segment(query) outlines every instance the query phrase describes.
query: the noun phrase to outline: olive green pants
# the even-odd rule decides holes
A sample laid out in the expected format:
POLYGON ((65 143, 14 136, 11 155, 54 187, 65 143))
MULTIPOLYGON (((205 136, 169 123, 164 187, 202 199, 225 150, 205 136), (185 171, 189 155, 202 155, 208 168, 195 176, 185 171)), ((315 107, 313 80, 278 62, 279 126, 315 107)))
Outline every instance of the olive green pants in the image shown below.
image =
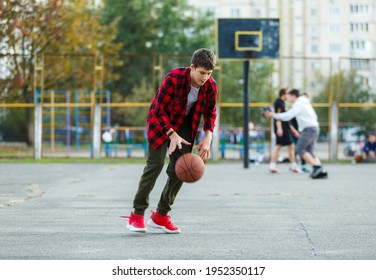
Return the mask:
MULTIPOLYGON (((163 168, 167 150, 170 142, 167 142, 157 149, 153 149, 150 144, 148 147, 147 161, 139 183, 138 190, 135 196, 133 204, 135 210, 134 213, 140 215, 144 215, 145 211, 149 205, 149 196, 154 187, 155 183, 163 168)), ((162 215, 166 215, 171 209, 171 207, 183 183, 176 175, 175 170, 175 164, 177 160, 182 154, 192 152, 193 141, 191 138, 191 126, 192 120, 191 116, 186 116, 183 123, 177 132, 180 136, 192 144, 190 146, 182 144, 182 149, 176 149, 169 157, 170 160, 166 172, 169 177, 161 194, 157 209, 162 215)))

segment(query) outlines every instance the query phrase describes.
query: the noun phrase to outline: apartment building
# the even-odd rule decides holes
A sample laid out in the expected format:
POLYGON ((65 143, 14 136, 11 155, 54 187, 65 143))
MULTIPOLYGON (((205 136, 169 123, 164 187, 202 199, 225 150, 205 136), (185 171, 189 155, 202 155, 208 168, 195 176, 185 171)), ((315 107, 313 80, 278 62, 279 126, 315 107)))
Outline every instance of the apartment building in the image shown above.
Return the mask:
POLYGON ((280 85, 291 86, 308 90, 313 93, 321 88, 320 76, 325 77, 342 70, 356 70, 364 85, 376 90, 376 0, 265 0, 208 0, 204 1, 188 0, 190 4, 198 8, 212 11, 217 18, 280 18, 280 34, 281 40, 280 48, 281 60, 276 63, 279 72, 280 85))

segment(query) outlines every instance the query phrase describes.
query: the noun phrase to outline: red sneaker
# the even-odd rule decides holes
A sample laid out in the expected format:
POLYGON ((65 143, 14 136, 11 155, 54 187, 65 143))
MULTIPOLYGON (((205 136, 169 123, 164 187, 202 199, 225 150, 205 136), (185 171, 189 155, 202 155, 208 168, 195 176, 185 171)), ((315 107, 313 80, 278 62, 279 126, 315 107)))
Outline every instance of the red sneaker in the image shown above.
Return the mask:
POLYGON ((171 217, 169 216, 165 216, 160 214, 158 210, 156 211, 152 211, 152 214, 150 218, 147 222, 147 224, 151 227, 156 229, 160 229, 166 233, 175 234, 181 233, 181 230, 171 222, 171 217))
POLYGON ((133 232, 135 232, 146 233, 147 229, 145 226, 144 221, 144 216, 136 214, 135 215, 132 211, 130 215, 131 216, 121 216, 121 218, 128 218, 129 220, 127 225, 127 229, 133 232))

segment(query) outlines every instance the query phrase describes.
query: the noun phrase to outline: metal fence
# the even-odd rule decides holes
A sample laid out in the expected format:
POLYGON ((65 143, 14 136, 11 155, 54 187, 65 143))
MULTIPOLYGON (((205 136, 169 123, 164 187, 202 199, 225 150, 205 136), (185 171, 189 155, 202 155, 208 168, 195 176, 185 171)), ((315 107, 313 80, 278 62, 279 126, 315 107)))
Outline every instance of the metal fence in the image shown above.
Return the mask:
MULTIPOLYGON (((144 157, 146 145, 144 123, 150 101, 167 71, 174 67, 190 65, 190 55, 147 55, 125 54, 121 55, 67 54, 54 54, 47 53, 28 57, 17 55, 0 55, 0 90, 0 143, 4 148, 0 149, 0 156, 14 156, 29 157, 35 154, 35 146, 28 148, 26 144, 35 133, 35 128, 30 128, 30 111, 35 112, 37 106, 41 106, 41 157, 94 157, 93 142, 94 132, 94 109, 96 105, 100 107, 100 132, 111 131, 113 141, 109 143, 101 142, 99 156, 120 157, 144 157), (23 61, 30 62, 30 66, 23 71, 23 81, 20 81, 19 68, 23 61)), ((349 102, 342 93, 342 81, 339 75, 336 81, 332 80, 333 74, 341 72, 353 58, 341 58, 337 69, 333 69, 333 61, 328 58, 309 58, 283 57, 279 60, 271 61, 263 60, 251 61, 251 101, 249 105, 251 112, 251 121, 264 131, 264 155, 268 156, 273 138, 270 128, 270 122, 261 117, 260 108, 271 103, 275 99, 278 89, 288 81, 294 63, 320 62, 328 70, 320 76, 312 78, 313 69, 306 69, 303 79, 303 86, 318 91, 325 91, 324 100, 312 103, 318 113, 321 127, 323 132, 319 146, 320 156, 325 159, 333 159, 344 158, 343 151, 347 143, 342 143, 342 130, 350 125, 362 127, 361 123, 354 122, 350 124, 342 118, 350 110, 366 111, 376 106, 373 102, 349 102), (269 64, 272 70, 264 77, 258 76, 269 64), (328 83, 326 89, 320 79, 327 78, 328 83)), ((220 131, 239 130, 238 125, 242 123, 241 97, 242 91, 241 74, 233 76, 237 68, 241 69, 240 64, 219 61, 213 75, 218 82, 220 91, 218 101, 220 125, 215 139, 218 143, 214 146, 218 157, 222 151, 220 131), (222 122, 225 116, 232 124, 222 122), (236 81, 228 81, 230 74, 236 81)), ((226 154, 227 158, 241 158, 241 145, 232 145, 228 140, 226 154)), ((373 66, 375 60, 370 58, 373 66)))

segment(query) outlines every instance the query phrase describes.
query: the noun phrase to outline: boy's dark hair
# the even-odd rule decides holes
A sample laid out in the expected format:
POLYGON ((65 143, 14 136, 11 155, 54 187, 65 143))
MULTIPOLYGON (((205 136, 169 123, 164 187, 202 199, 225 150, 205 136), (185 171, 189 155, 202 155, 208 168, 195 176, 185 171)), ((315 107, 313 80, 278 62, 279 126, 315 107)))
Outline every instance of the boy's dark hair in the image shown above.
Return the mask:
POLYGON ((281 89, 280 89, 279 93, 279 97, 280 97, 284 96, 287 92, 287 89, 283 88, 281 89))
POLYGON ((195 68, 200 67, 204 67, 205 69, 212 70, 214 69, 216 61, 216 58, 213 52, 208 49, 203 48, 196 50, 193 54, 191 64, 193 64, 195 68))
POLYGON ((300 94, 299 90, 295 89, 293 89, 289 91, 288 94, 298 97, 300 96, 300 94))

